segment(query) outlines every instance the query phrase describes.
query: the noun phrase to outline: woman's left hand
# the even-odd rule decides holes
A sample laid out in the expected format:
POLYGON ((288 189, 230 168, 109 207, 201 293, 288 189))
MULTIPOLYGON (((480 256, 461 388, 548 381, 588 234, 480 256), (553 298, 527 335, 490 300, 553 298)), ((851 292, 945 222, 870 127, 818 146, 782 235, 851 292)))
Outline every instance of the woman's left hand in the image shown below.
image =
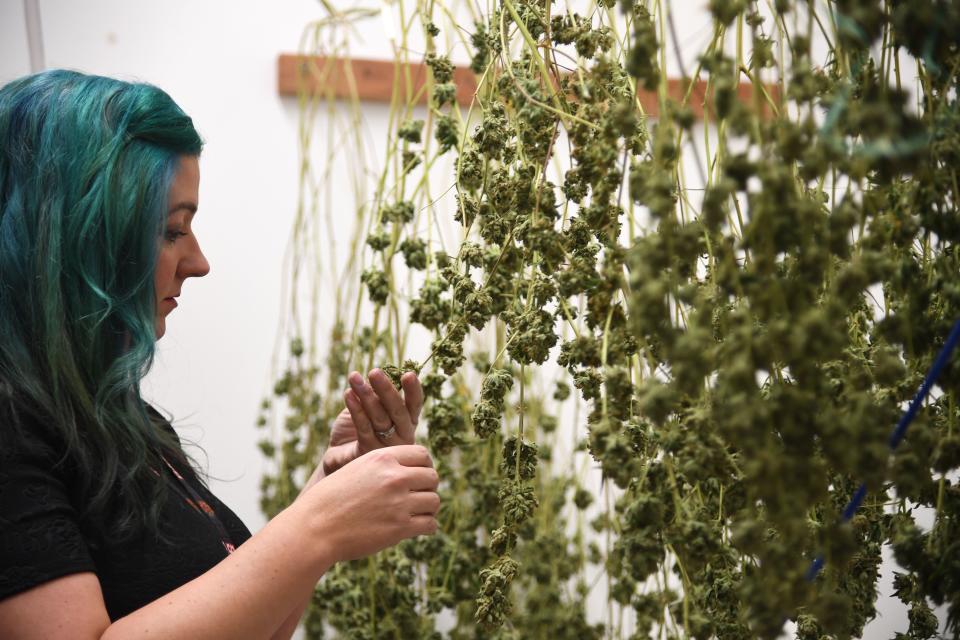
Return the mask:
POLYGON ((414 444, 414 434, 424 400, 422 387, 416 373, 408 372, 401 377, 402 395, 383 371, 377 368, 370 371, 366 382, 358 371, 351 372, 347 379, 351 388, 344 393, 346 407, 333 422, 330 441, 319 470, 325 477, 370 450, 388 446, 414 444), (378 433, 390 435, 378 437, 378 433))

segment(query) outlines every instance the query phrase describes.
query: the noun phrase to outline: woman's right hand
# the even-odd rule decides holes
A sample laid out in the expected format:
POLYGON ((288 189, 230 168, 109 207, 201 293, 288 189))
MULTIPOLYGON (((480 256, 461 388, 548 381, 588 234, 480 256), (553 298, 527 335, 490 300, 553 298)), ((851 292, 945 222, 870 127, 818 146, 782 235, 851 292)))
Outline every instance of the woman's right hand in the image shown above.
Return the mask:
POLYGON ((368 556, 408 538, 436 533, 437 527, 436 515, 441 503, 437 491, 439 478, 427 449, 419 445, 399 445, 371 451, 346 464, 336 473, 322 479, 301 496, 300 500, 309 511, 312 527, 333 552, 335 561, 352 560, 368 556))

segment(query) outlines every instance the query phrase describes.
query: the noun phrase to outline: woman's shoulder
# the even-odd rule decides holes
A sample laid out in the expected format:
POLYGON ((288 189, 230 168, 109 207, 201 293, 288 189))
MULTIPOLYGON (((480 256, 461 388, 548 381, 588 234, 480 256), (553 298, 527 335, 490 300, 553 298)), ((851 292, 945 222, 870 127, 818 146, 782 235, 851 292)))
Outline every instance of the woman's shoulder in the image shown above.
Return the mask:
POLYGON ((8 461, 19 458, 40 459, 50 459, 62 455, 65 450, 62 434, 47 421, 29 412, 17 409, 7 403, 0 408, 0 461, 8 461))

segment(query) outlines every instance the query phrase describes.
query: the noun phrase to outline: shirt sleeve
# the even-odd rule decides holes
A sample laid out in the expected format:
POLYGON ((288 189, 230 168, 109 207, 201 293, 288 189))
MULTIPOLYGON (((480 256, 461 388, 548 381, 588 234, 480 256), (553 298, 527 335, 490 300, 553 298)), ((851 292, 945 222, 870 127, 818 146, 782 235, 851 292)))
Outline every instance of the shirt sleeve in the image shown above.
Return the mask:
POLYGON ((0 600, 43 583, 68 574, 95 570, 95 566, 81 533, 76 510, 72 504, 62 475, 47 456, 37 453, 6 450, 0 454, 0 600))

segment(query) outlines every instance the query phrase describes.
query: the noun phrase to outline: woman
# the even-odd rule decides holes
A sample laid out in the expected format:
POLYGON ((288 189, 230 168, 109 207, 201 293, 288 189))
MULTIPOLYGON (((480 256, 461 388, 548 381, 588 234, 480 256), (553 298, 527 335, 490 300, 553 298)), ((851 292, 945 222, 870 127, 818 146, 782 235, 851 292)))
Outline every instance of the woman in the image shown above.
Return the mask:
POLYGON ((324 459, 295 502, 255 535, 200 482, 169 423, 142 400, 139 387, 186 280, 210 270, 191 225, 198 205, 200 139, 190 120, 166 94, 155 87, 65 71, 51 71, 15 80, 0 90, 0 638, 287 638, 292 634, 318 580, 335 562, 363 557, 410 537, 435 532, 438 478, 426 449, 411 444, 423 397, 416 375, 406 374, 401 396, 381 370, 371 371, 368 382, 354 371, 324 459))

